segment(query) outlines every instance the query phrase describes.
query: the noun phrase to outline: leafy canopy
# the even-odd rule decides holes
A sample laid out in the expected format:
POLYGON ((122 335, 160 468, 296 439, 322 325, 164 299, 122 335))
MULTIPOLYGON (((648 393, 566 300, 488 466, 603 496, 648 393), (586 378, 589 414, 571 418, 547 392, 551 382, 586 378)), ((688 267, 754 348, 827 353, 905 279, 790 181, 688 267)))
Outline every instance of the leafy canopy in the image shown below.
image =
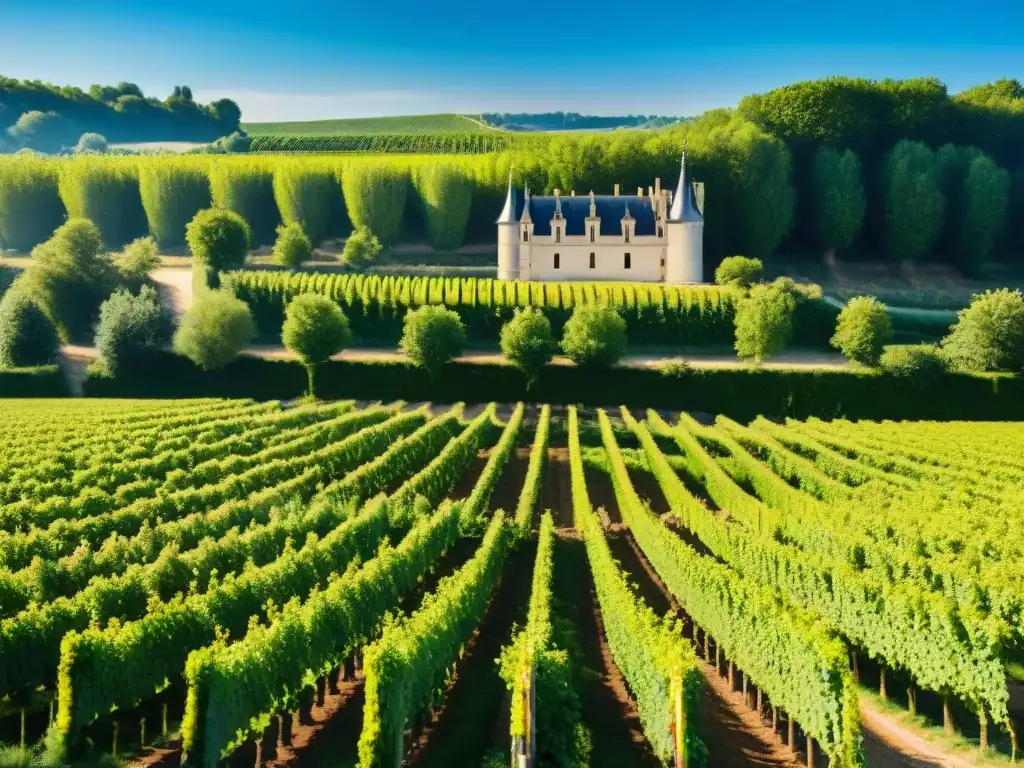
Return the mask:
POLYGON ((433 379, 439 374, 443 366, 462 352, 467 340, 465 328, 460 317, 456 312, 437 305, 425 305, 406 314, 400 348, 416 365, 426 370, 433 379))
POLYGON ((740 357, 759 363, 785 348, 792 336, 797 299, 792 281, 784 278, 780 278, 770 284, 760 284, 753 287, 748 298, 742 300, 737 307, 735 322, 735 348, 740 357))
POLYGON ((174 339, 174 350, 191 360, 206 371, 225 367, 255 336, 255 325, 247 304, 225 290, 211 290, 198 295, 192 306, 184 316, 174 339))
POLYGON ((1019 372, 1024 371, 1024 295, 1020 290, 1000 289, 975 296, 969 307, 960 312, 958 321, 947 338, 943 342, 943 348, 951 363, 962 369, 974 371, 1002 371, 1019 372))
POLYGON ((849 359, 867 366, 877 366, 885 346, 891 342, 893 333, 892 322, 886 306, 873 297, 861 296, 851 299, 839 314, 836 331, 830 342, 832 346, 838 349, 849 359))
POLYGON ((550 362, 557 348, 550 322, 539 308, 517 309, 512 319, 502 327, 500 334, 501 349, 506 359, 525 373, 530 384, 534 382, 541 369, 550 362))
POLYGON ((241 268, 244 264, 251 240, 251 232, 247 223, 234 211, 212 208, 199 211, 186 227, 186 239, 194 259, 209 268, 219 271, 231 270, 241 268))
POLYGON ((566 355, 578 365, 588 367, 609 367, 615 365, 625 352, 627 344, 626 322, 613 307, 599 304, 586 304, 575 309, 571 317, 565 324, 561 346, 566 355))
POLYGON ((153 354, 166 348, 171 340, 173 329, 173 319, 168 311, 160 305, 156 291, 150 286, 143 286, 138 296, 123 290, 117 291, 101 305, 99 322, 96 331, 95 344, 110 375, 117 376, 145 363, 153 354))

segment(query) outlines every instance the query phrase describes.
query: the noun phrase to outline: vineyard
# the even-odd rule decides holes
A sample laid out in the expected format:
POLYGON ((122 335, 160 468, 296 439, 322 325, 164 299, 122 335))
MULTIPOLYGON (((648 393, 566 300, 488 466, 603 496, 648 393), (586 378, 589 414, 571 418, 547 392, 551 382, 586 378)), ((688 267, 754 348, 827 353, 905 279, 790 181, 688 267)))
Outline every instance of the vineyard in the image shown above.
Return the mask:
POLYGON ((879 697, 916 712, 995 758, 1016 756, 1020 697, 1023 435, 1018 424, 1000 423, 698 421, 687 415, 497 404, 481 407, 343 402, 286 404, 235 400, 5 401, 0 454, 0 736, 5 760, 48 765, 113 756, 147 766, 288 765, 323 766, 606 766, 827 765, 839 768, 906 765, 895 747, 879 742, 862 714, 879 697))
POLYGON ((497 129, 489 128, 476 119, 455 114, 421 115, 317 120, 313 121, 288 121, 265 123, 243 123, 242 128, 252 136, 335 136, 380 134, 399 135, 419 135, 453 133, 497 133, 497 129))
POLYGON ((549 140, 543 134, 539 136, 493 132, 448 132, 444 133, 380 133, 325 135, 255 135, 249 151, 261 153, 374 153, 394 154, 484 154, 524 148, 528 145, 535 146, 549 140))

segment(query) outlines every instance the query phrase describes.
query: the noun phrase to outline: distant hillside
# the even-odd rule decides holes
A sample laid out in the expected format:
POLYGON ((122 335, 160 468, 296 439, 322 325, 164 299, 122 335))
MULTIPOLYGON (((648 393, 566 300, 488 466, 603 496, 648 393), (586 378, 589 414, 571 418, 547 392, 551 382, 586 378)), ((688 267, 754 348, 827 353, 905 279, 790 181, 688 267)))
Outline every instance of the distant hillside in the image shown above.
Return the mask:
POLYGON ((57 153, 62 147, 74 145, 83 132, 101 133, 111 142, 173 141, 208 141, 237 131, 241 114, 237 104, 229 99, 221 99, 205 106, 194 101, 189 86, 179 86, 165 99, 146 96, 137 85, 125 82, 114 85, 93 85, 88 90, 38 81, 18 80, 0 75, 0 152, 28 148, 57 153))
POLYGON ((555 113, 486 113, 480 116, 481 120, 489 126, 510 131, 561 131, 582 130, 599 131, 620 128, 658 128, 687 119, 676 117, 635 115, 627 116, 592 116, 575 113, 553 112, 555 113))
POLYGON ((490 133, 495 131, 481 124, 478 120, 454 114, 437 114, 433 115, 422 115, 321 120, 316 121, 257 123, 243 123, 242 128, 252 136, 347 136, 384 134, 389 135, 412 135, 490 133))

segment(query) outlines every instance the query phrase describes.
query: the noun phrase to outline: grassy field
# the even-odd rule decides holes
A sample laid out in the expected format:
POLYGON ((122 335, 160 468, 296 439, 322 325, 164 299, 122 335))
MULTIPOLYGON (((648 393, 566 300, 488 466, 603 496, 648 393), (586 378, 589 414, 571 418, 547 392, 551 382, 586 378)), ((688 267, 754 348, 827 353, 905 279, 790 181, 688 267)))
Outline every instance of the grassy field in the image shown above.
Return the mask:
POLYGON ((257 123, 242 123, 243 130, 254 136, 341 136, 375 134, 411 135, 500 132, 472 118, 454 114, 438 114, 434 115, 422 115, 320 120, 316 121, 257 123))

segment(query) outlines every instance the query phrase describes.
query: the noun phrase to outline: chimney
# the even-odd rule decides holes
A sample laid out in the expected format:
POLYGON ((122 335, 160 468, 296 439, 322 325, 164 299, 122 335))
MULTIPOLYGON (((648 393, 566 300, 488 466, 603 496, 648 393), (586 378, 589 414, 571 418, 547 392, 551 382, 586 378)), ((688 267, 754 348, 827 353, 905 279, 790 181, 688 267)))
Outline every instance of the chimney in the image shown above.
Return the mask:
POLYGON ((621 184, 617 183, 614 186, 614 196, 618 197, 620 194, 620 185, 621 184))
POLYGON ((647 191, 647 195, 649 198, 653 197, 653 188, 649 186, 647 191))
POLYGON ((643 197, 643 188, 638 186, 637 191, 637 196, 639 197, 643 197))
POLYGON ((572 189, 570 195, 573 197, 575 197, 575 191, 573 190, 572 189))
POLYGON ((655 199, 661 199, 661 187, 660 178, 655 178, 655 199))

